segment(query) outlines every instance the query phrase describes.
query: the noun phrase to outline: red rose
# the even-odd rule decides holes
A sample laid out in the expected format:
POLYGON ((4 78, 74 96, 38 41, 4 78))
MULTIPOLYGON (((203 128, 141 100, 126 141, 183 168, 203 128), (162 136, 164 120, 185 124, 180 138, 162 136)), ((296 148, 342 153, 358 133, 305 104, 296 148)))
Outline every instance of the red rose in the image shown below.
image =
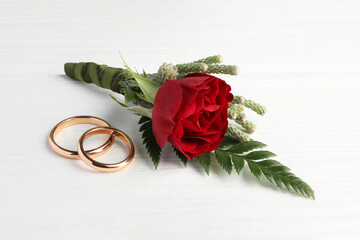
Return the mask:
POLYGON ((178 80, 168 80, 161 86, 156 95, 153 108, 152 117, 152 122, 153 132, 158 145, 162 148, 168 141, 190 159, 210 151, 215 150, 223 139, 228 126, 227 113, 228 103, 233 100, 233 96, 230 92, 231 88, 225 81, 211 75, 200 73, 195 73, 178 80))

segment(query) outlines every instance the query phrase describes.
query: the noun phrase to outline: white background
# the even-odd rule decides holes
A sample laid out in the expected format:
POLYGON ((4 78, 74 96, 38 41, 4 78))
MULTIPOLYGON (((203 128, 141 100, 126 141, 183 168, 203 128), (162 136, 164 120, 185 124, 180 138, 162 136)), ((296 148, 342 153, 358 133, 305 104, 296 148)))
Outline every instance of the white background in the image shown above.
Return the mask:
MULTIPOLYGON (((262 239, 359 239, 360 213, 359 173, 360 169, 359 95, 360 85, 360 1, 305 0, 301 1, 164 1, 26 1, 0 0, 0 154, 0 239, 262 239), (278 154, 277 159, 312 186, 316 195, 315 201, 279 190, 266 182, 259 184, 246 167, 239 177, 234 171, 230 177, 215 164, 209 177, 195 161, 185 168, 167 145, 158 170, 154 169, 145 149, 142 145, 137 123, 138 117, 121 108, 108 96, 108 92, 94 86, 74 81, 64 76, 63 67, 64 62, 90 61, 121 67, 119 49, 130 66, 154 73, 163 62, 181 63, 216 54, 223 54, 224 63, 238 65, 241 73, 236 77, 222 76, 233 88, 233 93, 253 99, 266 105, 269 112, 263 117, 248 115, 259 126, 253 138, 268 144, 268 149, 278 154), (86 114, 100 117, 128 133, 136 143, 136 156, 131 165, 120 172, 109 174, 93 171, 82 162, 65 159, 52 152, 47 143, 48 133, 55 124, 66 117, 86 114)), ((76 139, 86 127, 68 128, 58 140, 66 146, 75 146, 76 139)), ((105 161, 119 161, 120 146, 101 158, 105 161)))

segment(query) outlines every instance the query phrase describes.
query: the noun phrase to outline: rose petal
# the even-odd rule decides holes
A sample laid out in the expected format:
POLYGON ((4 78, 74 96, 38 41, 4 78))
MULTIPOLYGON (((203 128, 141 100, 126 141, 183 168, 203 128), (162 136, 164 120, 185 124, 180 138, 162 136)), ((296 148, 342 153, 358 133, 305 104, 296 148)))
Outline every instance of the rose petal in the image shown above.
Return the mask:
POLYGON ((204 110, 211 112, 217 111, 220 107, 220 105, 211 104, 207 104, 204 106, 204 110))
POLYGON ((168 80, 161 86, 156 95, 153 108, 152 117, 152 125, 153 131, 156 141, 161 148, 165 145, 168 138, 171 134, 175 125, 174 119, 179 110, 182 100, 182 89, 180 85, 174 80, 168 80))

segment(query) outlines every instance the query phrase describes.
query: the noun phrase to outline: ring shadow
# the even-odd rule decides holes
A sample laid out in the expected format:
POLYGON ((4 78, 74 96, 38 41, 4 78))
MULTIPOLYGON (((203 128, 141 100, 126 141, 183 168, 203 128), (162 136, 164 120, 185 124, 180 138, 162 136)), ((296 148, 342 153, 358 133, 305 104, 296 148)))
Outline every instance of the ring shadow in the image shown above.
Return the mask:
MULTIPOLYGON (((102 172, 96 171, 94 171, 94 170, 90 168, 84 167, 82 165, 78 164, 72 164, 72 166, 76 166, 76 168, 81 169, 79 170, 89 172, 96 173, 100 173, 102 172)), ((47 139, 45 144, 47 149, 50 151, 48 152, 52 152, 52 153, 57 155, 55 151, 54 152, 50 145, 48 139, 47 139)), ((68 161, 75 161, 77 162, 81 160, 79 159, 71 159, 63 157, 61 158, 64 159, 68 161)), ((59 158, 60 160, 60 156, 58 156, 59 158)))

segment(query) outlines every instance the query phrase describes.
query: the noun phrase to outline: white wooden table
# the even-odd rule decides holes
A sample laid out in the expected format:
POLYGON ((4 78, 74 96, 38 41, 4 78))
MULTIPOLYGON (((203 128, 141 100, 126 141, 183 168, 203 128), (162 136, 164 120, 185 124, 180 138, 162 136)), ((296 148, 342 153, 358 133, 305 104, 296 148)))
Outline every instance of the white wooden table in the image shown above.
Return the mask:
MULTIPOLYGON (((360 1, 349 1, 167 1, 49 1, 0 0, 0 114, 0 239, 280 239, 359 239, 360 213, 360 158, 359 94, 360 88, 360 1), (195 161, 185 169, 168 146, 164 149, 163 158, 156 172, 142 145, 137 123, 138 117, 127 112, 110 99, 107 91, 65 78, 63 70, 64 62, 91 61, 116 66, 122 66, 117 50, 122 52, 129 65, 154 73, 163 62, 180 63, 215 54, 222 54, 226 63, 239 65, 241 72, 238 77, 224 77, 232 85, 234 94, 243 95, 266 105, 269 111, 263 118, 250 114, 250 119, 256 122, 258 129, 253 138, 268 144, 270 150, 278 154, 277 160, 290 167, 294 173, 309 183, 316 191, 316 201, 278 190, 266 182, 259 184, 246 167, 239 177, 234 171, 230 177, 216 165, 208 177, 195 161), (62 119, 76 115, 94 115, 105 119, 131 136, 136 144, 136 156, 132 164, 121 172, 106 174, 93 171, 81 162, 65 159, 52 152, 47 143, 47 135, 53 126, 62 119)), ((87 126, 80 126, 65 130, 59 141, 68 146, 74 146, 77 138, 87 126)), ((121 151, 120 146, 101 158, 105 161, 114 161, 121 151)))

